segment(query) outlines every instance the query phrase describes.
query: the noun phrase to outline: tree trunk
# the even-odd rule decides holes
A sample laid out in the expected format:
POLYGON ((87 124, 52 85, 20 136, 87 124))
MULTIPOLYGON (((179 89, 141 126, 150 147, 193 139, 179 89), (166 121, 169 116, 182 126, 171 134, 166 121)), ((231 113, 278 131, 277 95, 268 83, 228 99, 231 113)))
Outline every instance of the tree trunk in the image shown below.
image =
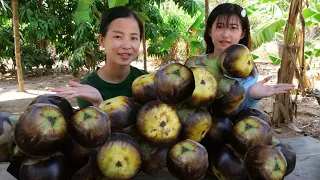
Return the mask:
MULTIPOLYGON (((47 39, 40 39, 42 40, 37 40, 38 47, 43 50, 47 49, 48 44, 47 39)), ((41 9, 43 8, 43 0, 39 0, 38 3, 38 8, 41 9)))
MULTIPOLYGON (((284 40, 284 44, 281 63, 281 66, 278 72, 278 83, 292 83, 294 75, 294 73, 298 73, 300 77, 299 70, 297 67, 297 60, 299 53, 299 47, 295 43, 299 37, 295 33, 297 23, 297 19, 300 11, 302 7, 302 0, 292 0, 290 6, 290 10, 289 15, 285 29, 284 40)), ((285 93, 287 94, 276 95, 273 110, 273 115, 272 119, 273 123, 279 124, 285 122, 289 127, 294 125, 292 124, 293 120, 293 115, 296 109, 296 105, 291 98, 290 93, 285 93)))
POLYGON ((14 34, 15 52, 15 57, 17 68, 17 75, 19 87, 19 89, 22 93, 23 92, 25 91, 24 86, 23 78, 21 60, 20 47, 20 43, 19 26, 18 9, 18 0, 12 0, 13 18, 14 34))
POLYGON ((144 70, 147 71, 147 55, 146 44, 145 29, 145 22, 143 22, 143 47, 144 61, 144 70))
POLYGON ((209 0, 205 0, 205 21, 206 23, 209 15, 209 0))

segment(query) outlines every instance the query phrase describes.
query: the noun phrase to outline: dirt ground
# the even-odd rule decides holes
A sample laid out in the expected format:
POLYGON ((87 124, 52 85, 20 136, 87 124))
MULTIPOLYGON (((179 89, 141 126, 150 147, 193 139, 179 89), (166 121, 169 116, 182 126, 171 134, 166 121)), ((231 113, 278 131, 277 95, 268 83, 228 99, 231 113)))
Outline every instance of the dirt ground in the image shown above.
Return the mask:
MULTIPOLYGON (((51 73, 47 75, 41 70, 37 70, 24 76, 24 82, 26 93, 18 92, 18 87, 16 77, 9 74, 3 75, 0 74, 0 112, 10 112, 19 114, 23 112, 30 102, 38 95, 46 93, 52 93, 50 90, 55 87, 59 87, 66 86, 68 81, 71 80, 80 81, 86 73, 84 73, 78 77, 74 77, 72 74, 60 73, 51 73)), ((294 120, 294 125, 303 131, 301 132, 293 131, 284 124, 279 127, 274 126, 273 129, 275 137, 283 138, 286 137, 292 137, 308 135, 318 139, 320 139, 320 127, 317 122, 320 120, 320 107, 316 100, 313 96, 305 97, 298 96, 298 105, 297 116, 294 120)), ((266 84, 275 84, 277 80, 277 66, 268 61, 256 62, 259 73, 259 80, 260 80, 269 75, 273 75, 275 77, 266 84)), ((261 100, 258 108, 272 116, 274 97, 270 97, 261 100)), ((73 106, 78 107, 76 102, 74 99, 70 101, 73 106)), ((133 63, 134 66, 141 68, 141 63, 133 63)), ((320 81, 315 81, 315 88, 319 87, 320 81)))
MULTIPOLYGON (((297 106, 297 111, 296 116, 294 119, 293 124, 303 132, 297 132, 289 128, 285 124, 281 124, 279 128, 275 125, 273 126, 274 136, 280 138, 302 136, 311 136, 315 138, 320 139, 320 126, 317 125, 320 120, 320 107, 315 97, 311 93, 307 93, 307 96, 305 97, 298 95, 297 106)), ((256 62, 258 68, 259 74, 259 80, 269 75, 273 75, 273 77, 267 85, 276 84, 277 80, 277 74, 279 66, 277 66, 267 61, 256 62)), ((259 108, 267 113, 272 116, 273 109, 274 97, 267 98, 263 98, 259 104, 259 108)), ((314 89, 320 89, 320 82, 318 78, 314 78, 314 89)), ((295 95, 292 95, 293 100, 295 97, 295 95)), ((295 85, 298 82, 294 82, 295 85)))

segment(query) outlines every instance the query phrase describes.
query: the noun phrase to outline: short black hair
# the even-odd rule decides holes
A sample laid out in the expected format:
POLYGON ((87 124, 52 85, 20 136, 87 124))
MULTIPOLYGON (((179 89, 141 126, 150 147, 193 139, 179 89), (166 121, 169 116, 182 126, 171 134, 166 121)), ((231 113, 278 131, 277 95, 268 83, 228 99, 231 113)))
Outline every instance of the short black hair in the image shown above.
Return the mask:
POLYGON ((131 10, 128 7, 124 6, 118 6, 109 9, 103 12, 101 19, 100 26, 100 34, 103 36, 105 36, 108 30, 110 23, 114 20, 120 18, 133 17, 137 22, 139 27, 140 33, 140 40, 142 39, 143 35, 143 26, 142 22, 138 16, 131 10))
POLYGON ((228 24, 229 19, 233 16, 237 16, 239 17, 243 32, 245 32, 245 37, 239 41, 239 44, 243 44, 244 45, 249 49, 251 50, 251 44, 250 29, 250 25, 248 17, 246 14, 244 9, 240 6, 236 4, 227 3, 223 3, 214 8, 210 14, 207 20, 204 35, 204 39, 206 43, 206 53, 212 53, 214 50, 214 45, 210 36, 210 32, 213 24, 217 18, 226 18, 228 24))

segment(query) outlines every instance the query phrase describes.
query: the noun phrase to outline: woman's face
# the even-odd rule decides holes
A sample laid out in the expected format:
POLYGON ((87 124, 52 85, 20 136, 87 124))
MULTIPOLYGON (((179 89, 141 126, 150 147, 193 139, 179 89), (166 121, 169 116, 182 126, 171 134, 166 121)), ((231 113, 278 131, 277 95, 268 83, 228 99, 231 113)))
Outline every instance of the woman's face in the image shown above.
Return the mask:
POLYGON ((245 33, 243 32, 239 17, 235 15, 233 15, 228 18, 227 16, 218 16, 214 22, 210 31, 209 34, 214 45, 214 52, 220 54, 222 53, 224 49, 225 49, 231 45, 236 44, 238 44, 240 40, 244 37, 245 33))
POLYGON ((99 37, 100 43, 105 49, 106 56, 107 60, 118 65, 126 66, 131 64, 131 63, 137 56, 139 52, 140 42, 140 31, 138 23, 135 18, 131 17, 127 17, 125 18, 118 18, 114 20, 110 23, 106 35, 103 37, 101 34, 99 37))

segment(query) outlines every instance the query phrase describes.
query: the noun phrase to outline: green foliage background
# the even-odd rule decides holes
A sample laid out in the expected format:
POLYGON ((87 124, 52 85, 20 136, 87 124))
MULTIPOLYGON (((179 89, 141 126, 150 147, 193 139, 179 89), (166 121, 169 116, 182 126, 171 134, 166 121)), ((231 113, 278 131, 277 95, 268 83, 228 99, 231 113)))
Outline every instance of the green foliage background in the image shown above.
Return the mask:
MULTIPOLYGON (((135 11, 145 23, 145 32, 148 49, 148 56, 158 61, 160 65, 172 61, 182 61, 189 56, 204 53, 205 47, 203 39, 205 8, 204 1, 200 0, 30 0, 26 1, 19 1, 19 13, 22 62, 25 71, 37 67, 45 67, 50 69, 59 61, 67 62, 74 73, 82 67, 86 67, 90 70, 95 68, 98 63, 105 60, 104 52, 99 49, 98 38, 100 16, 103 11, 111 7, 122 5, 126 5, 135 11)), ((288 14, 290 2, 286 0, 235 0, 217 1, 209 0, 210 12, 217 4, 225 2, 238 3, 245 8, 251 23, 253 44, 255 49, 267 42, 274 41, 282 41, 284 28, 288 14)), ((318 0, 309 0, 309 6, 302 11, 307 25, 306 34, 306 57, 311 60, 320 56, 319 37, 320 6, 318 0)), ((14 46, 11 5, 11 0, 1 0, 0 13, 0 64, 14 58, 14 46)), ((274 63, 279 63, 279 59, 275 57, 269 57, 274 63)))

